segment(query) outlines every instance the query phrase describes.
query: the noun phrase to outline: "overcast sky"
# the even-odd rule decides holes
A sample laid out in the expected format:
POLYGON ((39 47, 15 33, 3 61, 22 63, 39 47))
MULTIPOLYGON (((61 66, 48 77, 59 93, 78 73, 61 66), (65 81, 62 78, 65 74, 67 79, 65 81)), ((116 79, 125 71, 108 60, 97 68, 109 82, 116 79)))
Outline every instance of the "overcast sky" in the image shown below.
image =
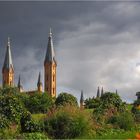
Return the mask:
MULTIPOLYGON (((140 7, 140 2, 62 2, 0 2, 0 68, 2 69, 4 59, 7 40, 8 35, 11 39, 11 47, 13 60, 15 71, 15 82, 16 84, 20 73, 22 83, 25 90, 31 90, 36 88, 37 81, 39 70, 42 74, 42 83, 44 80, 44 69, 43 65, 47 46, 49 28, 52 27, 54 47, 58 66, 57 67, 57 94, 63 91, 72 93, 79 98, 81 89, 82 91, 83 89, 85 98, 95 96, 97 91, 98 86, 102 87, 103 85, 105 91, 110 91, 115 92, 116 88, 123 100, 130 102, 134 101, 136 98, 135 93, 140 90, 140 7)), ((2 82, 2 76, 0 73, 0 78, 2 82)))

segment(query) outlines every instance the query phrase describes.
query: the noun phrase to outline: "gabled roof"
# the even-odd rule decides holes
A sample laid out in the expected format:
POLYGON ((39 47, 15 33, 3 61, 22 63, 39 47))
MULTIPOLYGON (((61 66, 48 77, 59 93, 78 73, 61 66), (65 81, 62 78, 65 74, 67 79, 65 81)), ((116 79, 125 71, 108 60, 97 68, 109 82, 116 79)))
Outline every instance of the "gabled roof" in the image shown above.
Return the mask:
POLYGON ((8 41, 6 51, 4 62, 3 67, 3 69, 8 69, 8 71, 11 67, 13 70, 13 65, 12 61, 11 50, 10 42, 10 38, 8 36, 8 41))
POLYGON ((53 46, 52 35, 51 28, 50 31, 48 39, 48 43, 47 50, 45 58, 44 63, 49 62, 56 62, 55 59, 55 55, 53 46))

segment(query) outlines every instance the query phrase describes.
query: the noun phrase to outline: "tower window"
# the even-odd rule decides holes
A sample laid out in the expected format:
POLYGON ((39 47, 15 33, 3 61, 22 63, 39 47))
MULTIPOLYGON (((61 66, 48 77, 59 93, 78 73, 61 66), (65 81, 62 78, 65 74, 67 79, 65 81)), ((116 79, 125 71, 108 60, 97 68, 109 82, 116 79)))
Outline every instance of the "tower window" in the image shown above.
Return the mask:
POLYGON ((54 87, 53 89, 53 95, 54 93, 54 87))
POLYGON ((55 75, 53 75, 53 82, 55 79, 55 75))
POLYGON ((48 74, 46 77, 46 78, 48 82, 48 74))

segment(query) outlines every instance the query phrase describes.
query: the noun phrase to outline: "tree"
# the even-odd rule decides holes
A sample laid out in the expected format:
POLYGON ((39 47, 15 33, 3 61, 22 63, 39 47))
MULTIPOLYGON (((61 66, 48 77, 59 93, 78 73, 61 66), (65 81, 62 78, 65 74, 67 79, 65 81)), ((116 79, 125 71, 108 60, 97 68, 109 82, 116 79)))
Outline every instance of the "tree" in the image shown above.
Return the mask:
POLYGON ((55 103, 57 106, 62 105, 63 106, 67 104, 71 105, 78 106, 77 100, 76 97, 75 97, 72 95, 68 93, 60 93, 56 99, 55 103))
POLYGON ((53 102, 53 101, 51 97, 46 93, 41 94, 37 93, 36 93, 33 95, 29 96, 28 101, 26 101, 25 106, 31 113, 46 113, 51 106, 52 108, 53 102))
POLYGON ((123 103, 123 102, 119 96, 119 95, 114 93, 108 92, 104 93, 101 97, 98 105, 99 106, 95 108, 93 112, 93 115, 95 119, 99 122, 104 122, 114 115, 116 115, 116 114, 121 112, 126 111, 125 103, 123 103))
POLYGON ((5 86, 4 88, 0 89, 0 95, 10 95, 8 94, 12 95, 16 95, 20 94, 18 88, 16 87, 5 86))
POLYGON ((86 99, 84 103, 85 103, 85 108, 92 109, 90 108, 95 108, 99 106, 100 100, 99 98, 89 98, 87 99, 86 99))
POLYGON ((114 106, 112 107, 116 107, 118 111, 123 111, 125 108, 125 104, 121 99, 119 95, 114 93, 108 92, 107 92, 101 96, 100 100, 100 104, 102 104, 102 106, 104 109, 114 106))

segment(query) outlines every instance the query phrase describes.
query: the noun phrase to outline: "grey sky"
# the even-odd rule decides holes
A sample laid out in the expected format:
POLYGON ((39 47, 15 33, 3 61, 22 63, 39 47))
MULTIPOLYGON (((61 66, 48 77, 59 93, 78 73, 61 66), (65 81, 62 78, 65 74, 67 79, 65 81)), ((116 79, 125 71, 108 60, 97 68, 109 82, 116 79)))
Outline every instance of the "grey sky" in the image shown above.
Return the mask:
MULTIPOLYGON (((36 88, 37 78, 40 70, 42 73, 42 81, 43 79, 43 63, 47 46, 49 28, 51 27, 53 31, 53 38, 57 61, 58 65, 57 70, 57 93, 64 91, 71 92, 78 98, 80 94, 80 90, 84 89, 84 94, 85 98, 95 96, 98 86, 103 86, 105 91, 115 91, 117 89, 122 98, 126 101, 132 101, 136 98, 135 93, 140 90, 140 66, 135 64, 140 63, 140 2, 66 2, 0 2, 0 68, 2 68, 5 52, 5 46, 7 41, 7 37, 11 36, 12 53, 15 70, 15 80, 16 84, 20 73, 23 86, 26 90, 36 88)), ((2 75, 0 73, 0 79, 2 79, 2 75)))

